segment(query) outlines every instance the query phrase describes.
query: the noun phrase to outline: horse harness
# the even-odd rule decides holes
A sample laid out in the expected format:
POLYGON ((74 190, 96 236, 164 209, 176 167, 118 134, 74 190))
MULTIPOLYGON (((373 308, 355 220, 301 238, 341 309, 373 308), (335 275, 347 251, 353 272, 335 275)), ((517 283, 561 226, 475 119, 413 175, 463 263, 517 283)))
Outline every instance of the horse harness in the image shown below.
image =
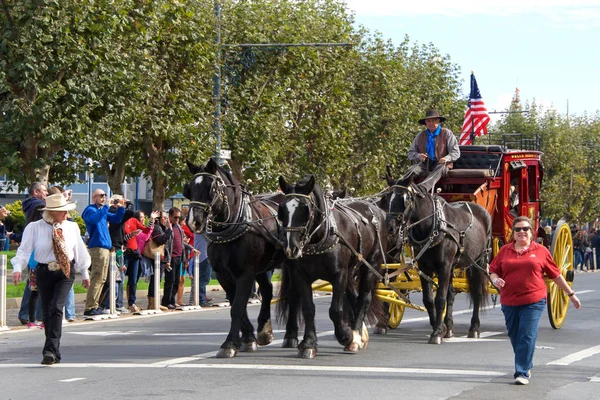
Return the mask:
POLYGON ((465 252, 464 241, 467 231, 473 226, 474 216, 471 208, 468 203, 463 201, 454 203, 465 206, 469 212, 470 220, 466 228, 461 230, 453 224, 447 221, 444 210, 447 204, 440 196, 434 195, 429 196, 432 202, 433 213, 411 224, 406 224, 414 210, 415 204, 414 194, 424 199, 426 196, 412 186, 393 185, 390 189, 397 188, 406 190, 408 194, 407 204, 403 213, 394 213, 390 212, 389 215, 395 217, 405 227, 403 236, 406 237, 409 243, 420 250, 413 260, 418 261, 426 251, 440 244, 446 236, 456 243, 458 247, 453 268, 456 266, 461 255, 465 255, 469 259, 470 263, 465 269, 474 264, 479 270, 484 270, 479 264, 490 252, 489 247, 480 255, 477 260, 474 260, 465 252), (412 228, 416 226, 429 218, 433 218, 430 232, 423 240, 415 239, 412 228), (458 232, 458 237, 452 232, 453 231, 458 232))
POLYGON ((190 207, 196 207, 201 209, 207 214, 206 221, 206 231, 204 235, 211 243, 222 244, 231 242, 239 238, 252 229, 263 237, 277 248, 281 248, 281 242, 262 222, 267 219, 274 219, 279 232, 279 224, 276 210, 264 201, 252 200, 250 193, 236 185, 226 184, 219 175, 203 172, 194 175, 194 179, 199 176, 206 176, 213 179, 211 190, 215 192, 212 201, 208 203, 190 200, 190 207), (226 186, 241 191, 241 200, 233 218, 230 207, 228 198, 225 192, 226 186), (251 203, 258 201, 265 206, 269 213, 269 217, 253 220, 253 215, 251 203), (223 222, 214 220, 213 207, 219 199, 221 199, 227 212, 227 217, 223 222), (224 227, 220 230, 214 230, 215 227, 224 227))
MULTIPOLYGON (((363 263, 377 276, 380 281, 388 281, 383 275, 364 258, 362 250, 362 236, 359 226, 360 221, 367 226, 370 221, 357 211, 343 204, 336 199, 332 202, 331 207, 325 200, 326 210, 320 210, 315 203, 313 197, 309 195, 294 193, 289 193, 286 197, 305 201, 309 209, 309 217, 305 225, 297 227, 282 227, 283 232, 300 232, 301 236, 300 241, 304 252, 308 255, 314 255, 323 254, 331 250, 341 242, 350 250, 357 259, 357 263, 354 268, 363 263), (332 212, 335 208, 336 209, 351 220, 355 227, 358 236, 357 251, 340 232, 332 212), (314 234, 324 225, 326 234, 316 243, 309 243, 314 234), (323 216, 322 221, 311 231, 309 231, 311 225, 315 218, 315 210, 319 211, 323 216)), ((370 222, 374 225, 377 238, 382 254, 385 254, 383 250, 379 229, 378 222, 371 208, 371 204, 366 204, 371 212, 373 217, 370 222)), ((386 276, 387 278, 387 263, 386 265, 386 276)))

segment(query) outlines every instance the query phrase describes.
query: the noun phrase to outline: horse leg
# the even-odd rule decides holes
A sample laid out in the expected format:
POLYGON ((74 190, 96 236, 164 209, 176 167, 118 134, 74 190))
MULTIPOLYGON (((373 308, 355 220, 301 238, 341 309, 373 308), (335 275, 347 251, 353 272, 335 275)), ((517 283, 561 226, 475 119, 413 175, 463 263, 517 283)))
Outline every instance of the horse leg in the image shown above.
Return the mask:
MULTIPOLYGON (((288 317, 286 323, 286 330, 282 344, 283 348, 298 348, 298 310, 300 302, 299 296, 296 290, 296 284, 292 285, 288 285, 287 299, 288 313, 288 317)), ((289 274, 288 275, 287 279, 290 279, 289 274)))
POLYGON ((303 315, 305 322, 305 331, 303 340, 298 346, 298 357, 306 359, 313 359, 317 353, 317 339, 315 321, 315 307, 312 295, 312 288, 310 282, 304 279, 302 283, 298 288, 299 295, 301 299, 303 315))
POLYGON ((240 331, 243 325, 245 339, 246 343, 244 348, 249 349, 250 334, 247 332, 253 329, 251 324, 247 316, 247 302, 250 295, 251 287, 253 283, 253 274, 245 274, 249 276, 238 279, 235 285, 227 293, 231 306, 230 317, 231 315, 231 325, 230 330, 225 342, 222 345, 216 356, 218 358, 231 358, 235 357, 240 346, 240 331))
POLYGON ((468 334, 468 338, 480 338, 480 321, 479 314, 484 295, 482 287, 483 286, 482 281, 486 279, 482 272, 476 271, 472 272, 474 276, 471 280, 470 286, 471 290, 470 295, 472 300, 473 306, 473 312, 470 326, 468 334))
MULTIPOLYGON (((360 272, 359 288, 354 311, 354 318, 352 321, 353 341, 350 345, 348 350, 355 352, 359 350, 366 349, 369 340, 368 331, 366 328, 365 320, 372 300, 372 286, 374 283, 366 266, 362 266, 360 272)), ((377 260, 370 260, 374 263, 377 260)))
POLYGON ((450 338, 454 337, 453 311, 453 307, 455 299, 456 293, 454 288, 452 284, 449 284, 447 293, 446 304, 446 313, 444 318, 444 322, 446 327, 446 332, 443 338, 450 338))
POLYGON ((257 341, 258 345, 263 346, 270 344, 274 338, 271 322, 271 317, 270 313, 271 309, 271 301, 273 297, 273 286, 266 272, 256 275, 256 279, 258 283, 262 301, 258 318, 257 335, 257 341))
POLYGON ((383 306, 383 317, 379 318, 375 327, 373 330, 373 334, 377 334, 386 335, 388 331, 389 324, 388 323, 390 316, 390 304, 386 302, 385 302, 383 306))
POLYGON ((329 310, 329 315, 334 325, 335 336, 340 344, 346 347, 353 341, 353 333, 349 326, 343 322, 343 305, 345 294, 346 285, 342 283, 346 279, 341 279, 338 275, 332 284, 333 289, 332 294, 332 301, 329 310))
POLYGON ((429 318, 431 327, 433 328, 435 324, 436 314, 434 307, 433 293, 433 289, 432 285, 429 280, 420 277, 421 282, 423 294, 423 304, 426 309, 428 313, 429 318))
MULTIPOLYGON (((240 340, 239 335, 241 324, 241 320, 235 321, 232 313, 231 320, 230 329, 226 339, 221 346, 216 356, 218 358, 231 358, 236 356, 239 346, 240 340)), ((226 296, 232 305, 235 297, 236 285, 233 279, 233 277, 228 274, 220 274, 218 269, 214 269, 218 280, 226 293, 226 296)))
MULTIPOLYGON (((446 334, 445 330, 446 328, 443 322, 443 315, 446 304, 446 299, 450 277, 448 273, 438 273, 438 287, 435 299, 435 307, 436 313, 435 318, 435 322, 433 326, 433 332, 430 337, 428 344, 442 344, 442 337, 446 334)), ((442 272, 451 266, 447 265, 440 271, 442 272)))

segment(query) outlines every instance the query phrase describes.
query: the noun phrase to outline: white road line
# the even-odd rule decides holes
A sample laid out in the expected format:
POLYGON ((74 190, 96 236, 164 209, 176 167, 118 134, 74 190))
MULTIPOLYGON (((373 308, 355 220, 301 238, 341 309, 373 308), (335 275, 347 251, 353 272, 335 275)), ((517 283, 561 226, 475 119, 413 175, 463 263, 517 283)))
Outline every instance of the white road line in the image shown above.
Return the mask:
POLYGON ((598 345, 572 354, 568 356, 562 358, 548 363, 545 365, 569 365, 574 362, 583 360, 585 358, 590 357, 596 354, 600 353, 600 345, 598 345))
POLYGON ((0 364, 0 369, 15 368, 111 368, 179 368, 200 369, 255 370, 257 369, 268 370, 340 372, 363 374, 370 373, 378 374, 385 373, 403 375, 411 374, 416 375, 447 375, 464 376, 487 377, 499 377, 507 374, 494 371, 464 370, 442 369, 408 368, 380 367, 370 367, 360 366, 356 367, 340 366, 293 365, 285 365, 269 364, 265 365, 251 364, 232 364, 228 363, 220 364, 186 364, 170 365, 126 363, 75 363, 71 364, 67 363, 62 363, 49 366, 25 364, 0 364))
MULTIPOLYGON (((212 351, 210 352, 204 353, 187 357, 183 357, 167 360, 156 362, 152 365, 172 366, 185 363, 189 361, 195 361, 210 358, 216 357, 217 351, 212 351)), ((329 336, 334 334, 334 330, 322 332, 317 334, 317 337, 329 336)), ((269 344, 268 346, 272 346, 282 344, 283 339, 278 339, 269 344)))
POLYGON ((77 381, 81 380, 85 380, 87 378, 71 378, 69 379, 59 380, 59 382, 63 382, 68 383, 77 381))

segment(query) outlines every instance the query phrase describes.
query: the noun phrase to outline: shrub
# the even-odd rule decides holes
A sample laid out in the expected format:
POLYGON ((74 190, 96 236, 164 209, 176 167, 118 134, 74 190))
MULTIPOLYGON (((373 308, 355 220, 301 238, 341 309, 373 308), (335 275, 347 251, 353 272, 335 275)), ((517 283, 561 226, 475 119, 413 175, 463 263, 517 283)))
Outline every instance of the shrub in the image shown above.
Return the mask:
POLYGON ((4 222, 6 226, 6 230, 9 231, 18 233, 23 232, 25 225, 25 217, 24 213, 22 209, 22 204, 21 200, 18 200, 13 203, 7 204, 6 209, 10 211, 10 214, 5 218, 4 222))

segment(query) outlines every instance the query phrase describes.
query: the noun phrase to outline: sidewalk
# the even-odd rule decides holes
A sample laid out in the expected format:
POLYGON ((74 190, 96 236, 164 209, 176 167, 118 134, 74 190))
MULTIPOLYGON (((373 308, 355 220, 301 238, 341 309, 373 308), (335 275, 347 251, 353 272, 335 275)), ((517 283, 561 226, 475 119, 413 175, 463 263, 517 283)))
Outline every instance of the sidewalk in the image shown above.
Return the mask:
MULTIPOLYGON (((21 302, 21 298, 11 298, 7 300, 7 326, 12 330, 28 329, 26 325, 22 325, 18 319, 18 314, 21 302)), ((220 285, 209 285, 207 288, 207 296, 213 299, 212 304, 217 307, 219 303, 227 302, 225 292, 220 285)), ((75 294, 75 302, 76 320, 73 322, 84 322, 83 315, 85 307, 86 294, 75 294)), ((137 305, 143 309, 147 309, 147 290, 139 290, 137 293, 137 305)), ((185 304, 189 303, 189 298, 191 287, 185 287, 183 298, 185 304)), ((138 316, 128 313, 120 314, 120 318, 134 318, 138 316)), ((180 312, 177 310, 167 311, 175 313, 180 312)))

